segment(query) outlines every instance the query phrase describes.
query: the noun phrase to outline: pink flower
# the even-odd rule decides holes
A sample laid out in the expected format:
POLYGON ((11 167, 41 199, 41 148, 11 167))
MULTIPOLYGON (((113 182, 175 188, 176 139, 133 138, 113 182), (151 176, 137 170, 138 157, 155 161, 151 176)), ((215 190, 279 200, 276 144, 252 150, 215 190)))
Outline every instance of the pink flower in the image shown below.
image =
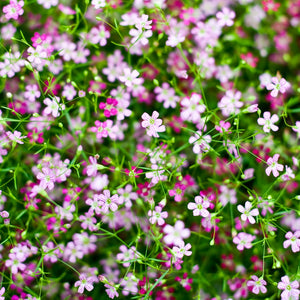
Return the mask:
POLYGON ((279 172, 277 171, 283 171, 284 168, 283 165, 277 163, 278 160, 280 156, 279 154, 275 154, 273 157, 269 157, 267 161, 268 166, 266 170, 266 173, 269 177, 271 172, 272 172, 274 177, 278 177, 279 176, 279 172))
POLYGON ((10 267, 11 269, 12 274, 17 274, 18 272, 18 270, 23 271, 26 269, 26 265, 22 263, 25 261, 26 257, 18 257, 18 255, 14 253, 11 253, 8 255, 9 257, 10 258, 5 261, 5 265, 6 267, 10 267))
POLYGON ((155 211, 150 210, 148 211, 149 221, 151 224, 155 224, 157 222, 159 226, 161 226, 165 224, 165 220, 164 219, 168 217, 168 214, 165 210, 163 213, 161 206, 156 206, 155 209, 155 211))
POLYGON ((164 227, 163 232, 166 234, 164 238, 164 242, 168 245, 174 244, 175 245, 180 245, 181 241, 182 241, 190 236, 190 231, 188 228, 184 228, 185 225, 183 221, 179 220, 175 223, 174 227, 168 224, 164 227))
POLYGON ((234 24, 233 20, 235 17, 235 12, 230 10, 229 8, 225 7, 224 7, 221 12, 217 12, 216 16, 218 20, 218 25, 222 27, 225 26, 232 26, 234 24))
POLYGON ((174 199, 175 202, 180 202, 182 199, 184 195, 184 191, 186 188, 185 186, 179 183, 175 183, 174 189, 170 190, 169 189, 169 194, 171 197, 175 196, 174 199))
POLYGON ((300 138, 300 121, 296 121, 295 126, 292 127, 292 130, 297 133, 297 138, 300 138))
POLYGON ((238 235, 233 238, 233 243, 237 244, 237 248, 239 251, 243 251, 244 249, 245 248, 250 249, 252 246, 251 242, 256 238, 256 237, 250 234, 248 234, 244 232, 239 232, 238 235))
POLYGON ((6 298, 4 297, 3 296, 5 292, 5 287, 2 287, 0 290, 0 300, 4 300, 6 298))
POLYGON ((298 300, 299 298, 300 291, 298 290, 299 284, 296 280, 292 282, 290 282, 290 280, 288 276, 285 276, 281 277, 281 282, 278 283, 278 289, 283 290, 283 291, 281 294, 281 299, 284 300, 298 300))
POLYGON ((239 91, 234 92, 233 90, 228 90, 224 96, 223 96, 218 104, 218 106, 222 111, 223 116, 227 117, 231 115, 232 114, 236 114, 240 112, 240 108, 245 104, 241 101, 238 101, 241 99, 242 95, 243 94, 239 91))
POLYGON ((206 110, 206 106, 204 104, 202 100, 202 96, 199 94, 194 93, 190 96, 192 97, 187 97, 183 98, 181 102, 182 110, 180 114, 180 117, 185 121, 190 121, 196 124, 201 120, 201 113, 202 113, 206 110))
POLYGON ((24 144, 25 143, 21 140, 25 138, 27 137, 25 136, 21 136, 21 132, 17 131, 13 131, 15 132, 13 133, 9 131, 6 132, 8 138, 12 141, 20 144, 24 144))
POLYGON ((251 210, 252 206, 252 203, 250 201, 246 201, 245 206, 244 208, 242 205, 238 205, 237 209, 242 213, 241 218, 243 221, 247 221, 247 220, 252 224, 256 223, 255 222, 254 216, 258 216, 259 214, 259 212, 257 208, 251 210))
POLYGON ((165 181, 167 178, 167 176, 162 174, 166 171, 162 168, 161 168, 157 165, 152 165, 151 167, 153 171, 152 171, 145 173, 146 178, 150 179, 151 177, 151 183, 154 185, 158 183, 160 181, 165 181))
POLYGON ((132 246, 128 249, 125 245, 121 245, 119 249, 120 249, 121 253, 118 253, 116 257, 117 259, 118 260, 123 262, 123 266, 125 267, 129 267, 131 263, 131 260, 133 260, 137 258, 138 257, 138 253, 136 250, 135 246, 132 246))
MULTIPOLYGON (((111 120, 107 120, 103 122, 96 120, 95 122, 95 126, 90 128, 91 133, 92 132, 95 132, 96 134, 97 139, 100 139, 104 137, 108 137, 109 133, 109 129, 111 132, 113 125, 113 121, 111 120)), ((112 133, 110 137, 112 138, 112 133)))
POLYGON ((206 152, 207 152, 210 150, 210 146, 209 144, 211 141, 212 140, 210 135, 205 135, 205 137, 201 131, 197 131, 195 135, 189 138, 189 143, 192 144, 193 144, 193 152, 196 154, 200 154, 206 152))
POLYGON ((289 87, 289 83, 283 78, 280 79, 280 82, 277 77, 273 77, 271 80, 271 83, 267 84, 266 88, 268 89, 266 90, 272 90, 271 92, 271 96, 273 97, 277 97, 278 93, 278 92, 285 93, 288 87, 289 87))
POLYGON ((187 206, 189 210, 193 210, 193 214, 194 216, 198 216, 200 215, 205 218, 209 216, 210 213, 209 212, 206 208, 210 207, 210 202, 206 199, 200 196, 196 196, 195 199, 195 203, 193 202, 188 203, 188 206, 187 206))
POLYGON ((106 29, 104 25, 100 25, 99 27, 93 27, 90 32, 88 36, 89 36, 89 40, 94 44, 99 44, 100 46, 104 46, 107 44, 107 40, 110 36, 110 32, 106 29))
POLYGON ((251 276, 251 278, 253 280, 250 280, 247 282, 247 286, 251 289, 252 293, 257 294, 262 293, 266 293, 267 291, 266 287, 264 286, 267 284, 266 281, 261 278, 259 278, 255 275, 251 276))
POLYGON ((36 66, 42 64, 44 64, 47 57, 47 53, 41 45, 38 45, 36 48, 30 47, 27 51, 30 55, 27 57, 28 61, 35 65, 36 66))
POLYGON ((121 76, 119 76, 119 80, 122 82, 124 82, 126 86, 130 88, 135 84, 139 84, 140 82, 139 78, 136 78, 139 76, 139 72, 136 70, 134 70, 131 72, 130 68, 124 68, 123 73, 125 73, 121 76))
POLYGON ((254 169, 253 168, 249 168, 249 169, 244 170, 244 174, 240 177, 244 180, 247 180, 253 177, 254 173, 254 169))
POLYGON ((257 123, 262 126, 264 126, 263 128, 264 132, 270 132, 270 130, 274 131, 278 131, 279 127, 273 124, 279 120, 279 118, 277 114, 275 114, 271 116, 271 113, 267 111, 263 113, 263 118, 258 118, 257 123))
POLYGON ((291 246, 293 252, 299 252, 300 250, 300 238, 299 240, 300 235, 300 231, 299 230, 294 233, 294 234, 290 231, 286 233, 285 237, 287 240, 283 243, 283 247, 286 248, 290 246, 291 246))
POLYGON ((91 156, 90 155, 89 160, 90 164, 89 164, 86 169, 87 171, 87 175, 90 176, 95 177, 97 174, 98 166, 97 159, 100 157, 96 155, 95 157, 91 156))
POLYGON ((65 109, 65 105, 64 104, 60 104, 60 98, 58 97, 56 97, 52 100, 48 98, 47 98, 43 101, 46 106, 47 104, 47 107, 43 111, 45 115, 53 114, 52 115, 53 117, 57 117, 60 115, 59 111, 61 111, 65 109))
POLYGON ((24 1, 10 0, 10 4, 3 7, 3 13, 4 13, 7 20, 8 20, 12 19, 17 20, 19 16, 23 15, 24 11, 22 8, 24 5, 24 1))
POLYGON ((106 3, 105 0, 92 0, 91 4, 96 8, 94 9, 99 9, 103 7, 105 7, 106 3))
POLYGON ((159 114, 157 111, 153 111, 151 118, 150 115, 147 113, 143 113, 142 116, 143 121, 142 122, 142 127, 145 128, 146 128, 147 135, 155 137, 159 137, 158 132, 164 132, 166 129, 164 125, 160 125, 162 124, 162 120, 160 119, 158 119, 159 114))
POLYGON ((219 125, 217 125, 216 124, 215 129, 222 134, 225 132, 232 133, 227 131, 229 130, 229 129, 231 125, 229 122, 226 122, 222 120, 219 123, 219 125))
POLYGON ((118 292, 117 292, 115 287, 109 284, 108 284, 103 285, 106 287, 106 290, 105 290, 107 294, 109 297, 109 298, 113 299, 115 297, 119 297, 119 296, 118 292))
POLYGON ((26 88, 26 92, 24 92, 24 96, 28 101, 33 102, 34 102, 36 98, 39 98, 41 94, 39 90, 38 91, 38 86, 35 84, 31 85, 27 85, 26 88))
POLYGON ((175 254, 176 259, 178 258, 182 259, 184 255, 186 256, 190 256, 192 253, 193 252, 188 250, 192 247, 190 243, 189 243, 185 245, 183 240, 178 244, 178 246, 174 246, 172 249, 175 254))
POLYGON ((79 277, 79 281, 76 281, 74 285, 76 287, 80 286, 79 287, 77 292, 82 294, 84 291, 85 288, 88 292, 89 291, 93 290, 93 279, 89 277, 87 279, 86 276, 83 274, 82 273, 79 277))
POLYGON ((45 168, 42 168, 42 172, 39 172, 37 175, 37 179, 41 180, 40 181, 40 187, 44 189, 48 188, 49 190, 53 190, 54 186, 55 179, 55 175, 51 169, 47 167, 43 167, 45 168))
POLYGON ((101 207, 101 211, 104 213, 108 213, 109 209, 114 212, 115 211, 118 209, 118 195, 116 194, 112 196, 110 196, 110 192, 109 190, 105 190, 102 192, 104 193, 99 196, 99 203, 101 207))

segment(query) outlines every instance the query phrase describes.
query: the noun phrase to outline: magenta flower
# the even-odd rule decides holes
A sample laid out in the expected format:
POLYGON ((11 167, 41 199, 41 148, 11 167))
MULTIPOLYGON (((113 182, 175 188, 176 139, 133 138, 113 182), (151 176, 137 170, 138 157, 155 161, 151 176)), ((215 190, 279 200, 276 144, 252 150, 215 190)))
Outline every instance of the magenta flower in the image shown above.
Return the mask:
POLYGON ((252 293, 257 294, 262 293, 266 293, 267 291, 266 287, 264 286, 267 284, 266 281, 261 278, 259 278, 255 275, 251 276, 251 278, 253 280, 249 280, 247 283, 247 286, 250 288, 252 293))
POLYGON ((242 213, 241 218, 243 221, 247 221, 247 220, 252 224, 256 223, 255 222, 254 216, 258 216, 259 214, 259 212, 257 208, 251 210, 252 206, 252 204, 250 201, 246 201, 245 206, 244 208, 242 205, 238 205, 237 209, 242 213))
POLYGON ((300 291, 298 290, 299 284, 296 280, 292 282, 290 282, 290 280, 288 276, 285 276, 281 277, 281 282, 278 283, 278 289, 283 290, 283 291, 281 294, 281 299, 284 300, 298 300, 299 298, 300 291))
POLYGON ((89 291, 93 290, 94 286, 93 285, 93 279, 89 277, 88 278, 83 274, 82 273, 79 277, 79 281, 76 281, 74 285, 76 287, 80 286, 79 287, 77 292, 82 294, 84 291, 85 288, 88 292, 89 291))
POLYGON ((280 82, 277 77, 273 77, 271 80, 271 83, 267 84, 266 86, 267 90, 272 90, 271 92, 271 96, 273 97, 277 97, 278 93, 278 92, 285 93, 287 88, 289 87, 289 83, 283 78, 280 79, 280 82))
POLYGON ((283 165, 277 163, 278 160, 280 156, 279 154, 275 154, 273 157, 269 157, 267 161, 268 166, 266 170, 266 173, 269 177, 271 172, 272 172, 274 177, 278 177, 279 176, 279 172, 277 171, 283 171, 284 168, 283 165))
POLYGON ((157 111, 153 111, 151 118, 150 115, 147 113, 143 113, 142 116, 143 121, 142 122, 142 127, 147 129, 146 130, 147 135, 155 137, 159 137, 158 132, 163 132, 166 130, 164 125, 160 125, 162 124, 162 120, 160 119, 158 119, 159 114, 157 111))
POLYGON ((194 216, 198 216, 200 215, 205 218, 209 216, 210 212, 206 209, 210 206, 210 202, 206 199, 201 196, 196 196, 195 199, 195 203, 193 202, 188 203, 188 206, 187 206, 189 210, 193 210, 193 214, 194 216))
POLYGON ((268 133, 270 130, 274 131, 278 131, 279 127, 273 124, 279 120, 279 118, 277 114, 275 114, 271 116, 271 113, 267 111, 263 113, 263 118, 258 118, 257 123, 263 127, 264 132, 268 133))
POLYGON ((289 248, 287 247, 291 246, 293 252, 299 252, 300 250, 300 232, 299 230, 294 233, 294 234, 290 231, 286 233, 285 237, 287 240, 283 243, 283 247, 285 248, 289 248))

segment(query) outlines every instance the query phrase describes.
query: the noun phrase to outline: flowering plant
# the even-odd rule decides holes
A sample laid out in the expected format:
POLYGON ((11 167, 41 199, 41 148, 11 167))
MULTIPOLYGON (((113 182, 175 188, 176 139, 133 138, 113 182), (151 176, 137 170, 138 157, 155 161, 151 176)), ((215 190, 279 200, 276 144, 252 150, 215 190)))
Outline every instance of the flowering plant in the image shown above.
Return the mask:
POLYGON ((300 1, 218 0, 183 1, 179 0, 29 0, 2 0, 0 7, 0 152, 0 299, 157 299, 299 299, 300 270, 299 265, 300 239, 299 146, 300 130, 299 87, 299 50, 300 1))

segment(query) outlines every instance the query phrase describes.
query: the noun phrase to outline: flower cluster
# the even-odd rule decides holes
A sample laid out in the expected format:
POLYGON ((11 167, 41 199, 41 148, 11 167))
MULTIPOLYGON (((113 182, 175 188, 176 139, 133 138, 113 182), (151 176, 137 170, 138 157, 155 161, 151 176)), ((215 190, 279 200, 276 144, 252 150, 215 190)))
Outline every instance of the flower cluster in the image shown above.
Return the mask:
POLYGON ((1 0, 0 8, 0 157, 0 299, 75 299, 199 299, 211 300, 244 299, 300 299, 298 263, 300 250, 299 184, 300 172, 299 48, 300 0, 206 0, 194 1, 172 0, 88 0, 82 1, 60 0, 1 0))

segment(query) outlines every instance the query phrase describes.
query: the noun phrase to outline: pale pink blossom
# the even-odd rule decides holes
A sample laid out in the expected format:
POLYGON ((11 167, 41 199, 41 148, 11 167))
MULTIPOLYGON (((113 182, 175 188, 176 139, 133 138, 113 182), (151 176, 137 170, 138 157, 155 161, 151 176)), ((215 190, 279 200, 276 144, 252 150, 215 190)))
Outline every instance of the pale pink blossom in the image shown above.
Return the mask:
POLYGON ((192 247, 190 243, 189 243, 185 245, 184 241, 180 241, 177 246, 173 246, 173 248, 172 249, 175 254, 176 259, 179 258, 183 258, 183 256, 190 256, 192 255, 192 251, 189 251, 191 248, 192 247))
POLYGON ((259 278, 255 275, 251 276, 251 278, 253 280, 249 280, 247 283, 247 286, 250 288, 252 293, 257 294, 262 293, 266 293, 267 291, 266 287, 264 286, 267 284, 266 281, 261 278, 259 278))
POLYGON ((235 12, 226 7, 224 7, 221 12, 217 12, 216 17, 217 17, 219 26, 223 27, 224 26, 232 26, 234 24, 233 20, 235 17, 235 12))
POLYGON ((253 248, 251 242, 256 238, 254 235, 248 234, 244 232, 239 232, 238 235, 233 238, 233 243, 237 244, 237 248, 239 251, 243 251, 245 247, 247 249, 253 248))
POLYGON ((136 70, 131 71, 131 69, 129 68, 124 68, 123 73, 123 75, 119 76, 119 79, 122 83, 123 81, 125 85, 130 88, 135 84, 139 84, 140 82, 139 78, 136 78, 139 76, 139 72, 136 70))
POLYGON ((158 205, 159 206, 156 206, 154 211, 152 210, 150 210, 148 211, 149 221, 151 224, 155 224, 157 222, 158 225, 161 226, 165 224, 165 220, 164 219, 168 217, 168 213, 166 211, 162 211, 162 207, 158 205))
POLYGON ((271 172, 272 172, 274 177, 278 177, 279 176, 279 172, 277 171, 283 171, 284 167, 283 165, 278 163, 278 160, 280 156, 279 154, 275 154, 273 157, 269 157, 267 161, 268 167, 266 169, 266 173, 269 177, 271 172))
POLYGON ((83 274, 82 273, 79 277, 79 281, 76 281, 74 285, 76 287, 78 287, 78 293, 81 293, 81 295, 84 291, 85 288, 88 292, 89 291, 93 290, 94 286, 93 285, 93 279, 88 277, 88 278, 83 274))
POLYGON ((281 294, 281 299, 284 300, 298 300, 300 292, 298 288, 299 288, 299 282, 295 280, 296 281, 290 282, 289 276, 285 276, 281 277, 281 282, 279 282, 277 286, 278 288, 279 289, 284 291, 281 294))
POLYGON ((269 111, 267 111, 263 113, 263 118, 258 118, 257 123, 263 127, 264 132, 269 133, 271 129, 273 131, 278 131, 278 126, 274 125, 279 119, 278 115, 277 114, 273 114, 271 117, 271 113, 269 111))
POLYGON ((188 203, 188 206, 187 206, 189 210, 193 210, 193 214, 194 216, 198 216, 200 215, 205 218, 209 216, 210 212, 206 209, 210 207, 210 203, 208 200, 201 196, 196 196, 194 200, 196 201, 188 203))
POLYGON ((289 248, 287 247, 291 246, 292 252, 299 252, 300 250, 300 232, 299 230, 293 233, 290 231, 286 233, 285 237, 287 240, 283 243, 283 247, 285 248, 289 248))
POLYGON ((179 220, 175 223, 174 227, 168 224, 163 228, 163 231, 165 235, 164 240, 164 242, 168 245, 174 244, 175 245, 180 245, 182 241, 190 236, 190 230, 187 228, 185 228, 185 225, 183 221, 179 220))
POLYGON ((272 77, 271 81, 272 82, 266 85, 267 90, 272 90, 271 92, 271 96, 276 98, 279 92, 283 94, 283 93, 287 92, 286 91, 289 87, 289 83, 283 78, 282 77, 279 82, 279 79, 276 77, 272 77))
POLYGON ((110 210, 114 212, 115 211, 118 209, 118 195, 116 194, 111 196, 109 190, 105 190, 102 192, 104 193, 99 196, 99 203, 101 207, 101 211, 104 213, 108 213, 109 211, 110 210))
POLYGON ((257 208, 252 209, 252 204, 250 201, 246 201, 245 206, 244 208, 242 205, 238 205, 237 210, 242 213, 241 218, 243 221, 247 221, 247 220, 252 224, 256 223, 254 217, 259 215, 259 212, 257 208))
POLYGON ((154 111, 151 116, 147 113, 143 113, 142 116, 142 120, 143 118, 142 124, 141 124, 143 128, 146 128, 147 135, 155 137, 159 137, 158 132, 163 132, 166 130, 164 125, 162 125, 162 120, 157 118, 159 117, 159 113, 156 111, 154 111))

